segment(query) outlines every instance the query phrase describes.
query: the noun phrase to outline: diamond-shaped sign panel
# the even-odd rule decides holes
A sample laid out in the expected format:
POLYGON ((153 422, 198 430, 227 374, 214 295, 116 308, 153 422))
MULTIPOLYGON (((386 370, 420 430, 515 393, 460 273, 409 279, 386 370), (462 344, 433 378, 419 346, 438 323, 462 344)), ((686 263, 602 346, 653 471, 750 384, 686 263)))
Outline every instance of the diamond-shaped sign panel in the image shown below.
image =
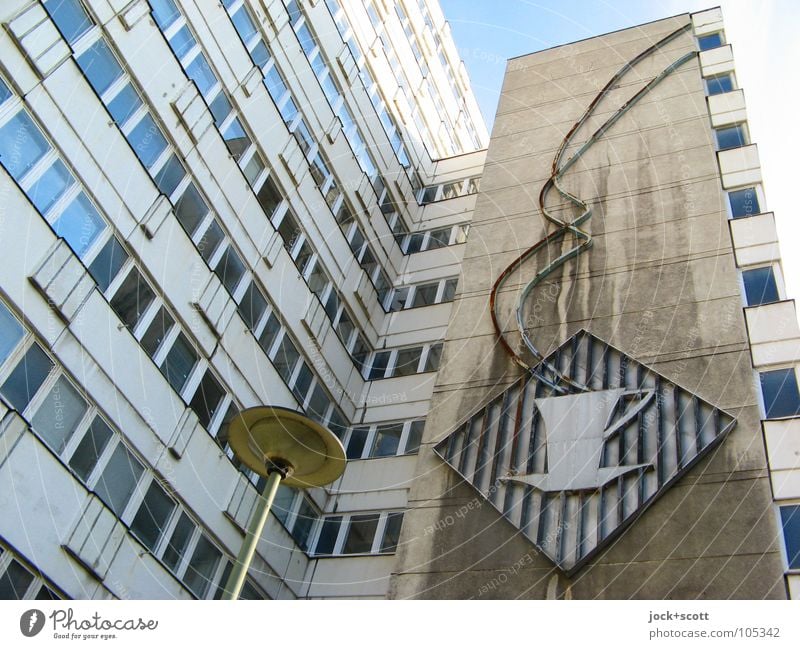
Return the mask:
POLYGON ((720 442, 736 423, 734 418, 585 331, 580 331, 545 360, 586 389, 574 387, 559 393, 532 374, 522 378, 475 413, 435 447, 436 453, 472 486, 562 570, 569 574, 576 572, 626 528, 647 507, 720 442))

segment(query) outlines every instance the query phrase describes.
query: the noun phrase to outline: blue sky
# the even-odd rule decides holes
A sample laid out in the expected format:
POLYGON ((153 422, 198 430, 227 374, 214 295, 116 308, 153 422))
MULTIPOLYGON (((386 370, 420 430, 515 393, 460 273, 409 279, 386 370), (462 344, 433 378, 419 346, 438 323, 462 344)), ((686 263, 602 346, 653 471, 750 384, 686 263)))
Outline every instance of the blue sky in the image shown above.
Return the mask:
POLYGON ((796 184, 796 152, 800 146, 800 131, 797 127, 797 108, 800 104, 798 65, 800 61, 800 3, 795 0, 591 0, 439 0, 450 25, 454 40, 467 69, 487 126, 491 130, 506 62, 508 58, 689 11, 698 11, 718 5, 722 7, 728 42, 732 43, 738 84, 745 92, 751 141, 757 143, 763 171, 768 210, 775 212, 783 260, 783 272, 789 297, 800 297, 800 215, 795 207, 794 188, 796 184))

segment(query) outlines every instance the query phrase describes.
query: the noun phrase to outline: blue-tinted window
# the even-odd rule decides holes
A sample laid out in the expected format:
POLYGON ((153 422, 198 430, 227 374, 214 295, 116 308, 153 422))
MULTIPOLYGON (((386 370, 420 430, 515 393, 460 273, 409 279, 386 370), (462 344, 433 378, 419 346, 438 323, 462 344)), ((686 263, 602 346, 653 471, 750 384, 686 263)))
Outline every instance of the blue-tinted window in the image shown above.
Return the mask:
POLYGON ((217 83, 217 79, 210 67, 204 55, 201 52, 186 68, 186 75, 195 82, 201 94, 205 96, 209 91, 217 83))
POLYGON ((729 201, 733 218, 740 218, 749 216, 760 213, 760 207, 755 187, 749 187, 744 189, 729 191, 728 193, 729 201))
POLYGON ((703 51, 711 49, 718 47, 722 45, 722 37, 720 32, 716 32, 718 33, 709 34, 698 38, 699 49, 703 51))
POLYGON ((0 394, 21 414, 47 377, 53 367, 53 363, 38 344, 33 344, 28 350, 0 387, 0 394))
POLYGON ((747 144, 744 128, 741 124, 733 126, 715 129, 717 140, 718 150, 723 150, 740 147, 747 144))
POLYGON ((229 151, 234 159, 238 159, 241 155, 251 145, 251 140, 244 130, 238 119, 234 118, 226 130, 222 134, 223 139, 229 151))
POLYGON ((729 92, 733 90, 733 80, 731 74, 723 74, 706 79, 708 95, 714 95, 729 92))
POLYGON ((798 389, 796 374, 793 368, 788 368, 760 373, 760 382, 767 419, 790 417, 800 415, 800 396, 798 389))
POLYGON ((29 197, 39 212, 43 215, 63 193, 68 188, 73 185, 75 181, 72 175, 61 160, 56 160, 53 165, 46 170, 39 179, 32 186, 28 192, 29 197))
POLYGON ((100 291, 105 293, 105 291, 119 272, 122 266, 128 258, 128 255, 116 238, 111 236, 92 262, 88 270, 97 284, 100 291))
POLYGON ((192 49, 196 45, 196 41, 189 30, 187 26, 183 26, 170 38, 169 43, 176 57, 180 59, 192 49))
POLYGON ((72 43, 92 27, 92 22, 78 0, 45 0, 44 4, 45 8, 56 25, 67 41, 72 43))
POLYGON ((93 88, 98 94, 102 94, 117 79, 123 74, 122 69, 104 41, 100 39, 93 44, 89 49, 78 57, 77 61, 93 88))
POLYGON ((41 132, 25 111, 20 111, 0 128, 0 162, 14 179, 18 180, 23 177, 28 170, 49 151, 50 147, 41 132))
POLYGON ((154 163, 167 146, 166 140, 150 115, 146 114, 142 119, 129 134, 127 139, 140 161, 148 168, 154 164, 154 163))
POLYGON ((743 271, 742 275, 744 281, 746 300, 748 306, 754 306, 779 301, 779 297, 776 283, 772 267, 764 267, 743 271))
POLYGON ((263 42, 260 40, 250 53, 254 63, 260 68, 263 69, 270 60, 270 55, 269 51, 263 42))
POLYGON ((0 105, 12 96, 12 94, 5 83, 0 78, 0 105))
POLYGON ((0 304, 0 363, 2 363, 10 354, 24 335, 24 329, 16 318, 1 301, 0 304))
POLYGON ((168 197, 172 195, 179 183, 182 181, 186 174, 185 170, 175 154, 172 154, 159 172, 155 175, 155 182, 161 192, 168 197))
POLYGON ((781 516, 781 520, 787 555, 788 565, 789 569, 800 569, 800 505, 790 505, 780 507, 781 516))
POLYGON ((159 28, 163 30, 173 23, 180 15, 179 11, 172 0, 148 0, 151 7, 152 13, 159 28))
POLYGON ((82 256, 105 228, 105 223, 85 194, 81 192, 66 208, 53 225, 56 235, 63 237, 72 249, 78 256, 82 256))
POLYGON ((233 109, 224 92, 219 92, 209 106, 209 108, 214 118, 215 124, 218 128, 233 109))
POLYGON ((117 125, 123 125, 142 104, 142 102, 137 92, 130 84, 126 84, 107 105, 108 109, 117 125))
POLYGON ((244 7, 241 7, 231 18, 234 25, 242 40, 246 43, 256 34, 256 28, 247 11, 244 7))

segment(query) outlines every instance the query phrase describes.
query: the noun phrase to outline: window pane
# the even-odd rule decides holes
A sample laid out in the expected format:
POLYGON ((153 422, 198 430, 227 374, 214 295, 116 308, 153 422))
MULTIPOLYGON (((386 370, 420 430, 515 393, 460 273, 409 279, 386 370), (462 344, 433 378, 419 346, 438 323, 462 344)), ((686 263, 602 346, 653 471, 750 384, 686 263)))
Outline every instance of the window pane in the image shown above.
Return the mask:
POLYGON ((164 528, 175 508, 175 504, 156 480, 153 480, 137 513, 131 524, 131 529, 149 550, 154 550, 160 538, 164 528))
POLYGON ((327 275, 318 258, 314 266, 308 277, 308 284, 311 292, 321 299, 330 282, 327 275))
POLYGON ((792 505, 780 507, 782 526, 787 553, 788 567, 791 569, 800 569, 800 505, 792 505))
POLYGON ((22 599, 33 580, 33 575, 15 559, 12 559, 5 571, 0 580, 0 600, 18 600, 22 599))
POLYGON ((160 191, 168 197, 172 195, 179 183, 182 181, 186 174, 185 170, 175 154, 172 154, 160 171, 155 175, 155 182, 160 191))
POLYGON ((77 62, 95 91, 99 95, 105 92, 115 80, 122 76, 123 72, 121 67, 102 38, 94 43, 91 47, 77 58, 77 62))
POLYGON ((270 351, 277 335, 281 329, 280 323, 274 313, 270 313, 264 328, 259 338, 259 343, 261 347, 267 355, 270 351))
POLYGON ((338 312, 340 304, 340 299, 336 291, 332 290, 329 295, 324 305, 324 309, 329 320, 333 322, 338 312))
POLYGON ((386 351, 381 352, 377 352, 374 356, 370 370, 368 380, 372 380, 384 378, 385 372, 390 356, 390 352, 386 351))
POLYGON ((317 518, 316 512, 305 497, 303 499, 294 524, 291 533, 295 541, 302 550, 307 550, 310 533, 317 518))
POLYGON ((232 109, 230 102, 224 92, 219 92, 210 105, 209 108, 214 118, 215 125, 219 127, 230 113, 232 109))
POLYGON ((82 191, 66 208, 58 218, 53 226, 57 235, 63 237, 72 249, 78 256, 82 256, 105 228, 105 223, 93 205, 82 191))
POLYGON ((177 202, 174 209, 175 214, 181 224, 191 237, 203 219, 208 213, 209 209, 199 192, 193 183, 190 183, 177 202))
POLYGON ((132 494, 143 471, 143 466, 128 450, 123 443, 118 443, 113 452, 100 478, 94 488, 97 494, 111 509, 117 516, 121 516, 128 501, 132 494))
POLYGON ((795 416, 800 414, 800 398, 795 371, 790 368, 760 373, 760 381, 767 419, 795 416))
POLYGON ((726 74, 709 78, 706 80, 707 84, 708 94, 713 95, 729 92, 733 90, 733 84, 731 74, 726 74))
POLYGON ((448 245, 451 231, 451 228, 443 228, 445 229, 431 230, 427 248, 429 250, 437 249, 448 245))
POLYGON ((126 84, 107 105, 108 109, 117 125, 122 126, 141 105, 142 103, 138 94, 131 84, 126 84))
POLYGON ((396 311, 401 310, 404 308, 409 291, 409 287, 402 287, 395 290, 392 295, 392 298, 388 306, 389 311, 396 311))
POLYGON ((290 379, 298 359, 299 359, 299 354, 291 340, 285 334, 277 348, 273 361, 276 370, 287 383, 290 379))
POLYGON ((747 217, 761 212, 756 191, 754 187, 750 187, 744 189, 729 191, 728 195, 733 218, 747 217))
POLYGON ((392 552, 396 551, 401 529, 403 518, 403 512, 393 512, 388 514, 383 537, 380 548, 380 552, 392 552))
POLYGON ((263 42, 260 40, 253 48, 251 54, 253 61, 259 68, 263 69, 270 60, 270 55, 269 51, 263 42))
POLYGON ((162 31, 170 25, 180 16, 179 12, 172 0, 148 0, 154 17, 158 26, 162 31))
POLYGON ((698 39, 699 49, 703 51, 721 46, 722 45, 721 32, 711 34, 699 37, 698 39))
POLYGON ((70 466, 85 483, 96 464, 112 435, 112 431, 101 418, 95 417, 74 452, 69 462, 70 466))
POLYGON ((0 128, 0 162, 14 179, 20 180, 31 167, 51 148, 38 128, 24 111, 20 111, 0 128))
POLYGON ((273 214, 282 201, 282 197, 274 183, 271 177, 267 177, 264 183, 257 193, 257 200, 267 216, 270 220, 273 214))
POLYGON ((0 364, 5 361, 24 335, 24 329, 16 318, 1 301, 0 303, 0 364))
POLYGON ((300 404, 304 403, 308 390, 313 379, 313 373, 305 362, 302 362, 293 386, 292 391, 300 404))
POLYGON ((285 248, 290 251, 301 233, 300 229, 291 213, 287 212, 284 216, 277 230, 282 238, 285 248))
POLYGON ((351 517, 346 540, 342 552, 345 554, 368 553, 371 551, 373 541, 379 518, 379 514, 367 514, 365 515, 357 515, 351 517))
POLYGON ((379 425, 376 430, 375 438, 372 450, 370 457, 384 457, 396 455, 399 445, 400 438, 403 430, 403 423, 386 425, 379 425))
POLYGON ((365 370, 365 365, 370 352, 370 348, 369 344, 360 333, 356 337, 351 354, 351 356, 357 368, 361 371, 365 370))
POLYGON ((140 341, 141 345, 151 358, 155 356, 167 333, 174 324, 174 320, 169 314, 162 305, 140 341))
POLYGON ((146 114, 132 130, 127 137, 129 143, 137 156, 144 166, 148 168, 152 166, 160 155, 167 148, 167 142, 156 124, 150 114, 146 114))
POLYGON ((243 41, 247 42, 256 35, 256 28, 247 11, 244 7, 240 7, 240 9, 234 14, 231 17, 233 24, 243 41))
POLYGON ((715 130, 718 144, 718 150, 724 150, 743 146, 746 144, 746 140, 743 127, 739 125, 717 129, 715 130))
POLYGON ((338 409, 334 406, 331 412, 327 426, 334 434, 338 439, 343 440, 347 425, 344 417, 338 409))
POLYGON ((779 297, 776 283, 772 267, 764 267, 743 271, 742 275, 744 283, 747 304, 750 306, 765 304, 778 301, 779 297))
POLYGON ((162 372, 170 384, 176 391, 180 393, 193 369, 198 360, 198 356, 182 332, 178 336, 167 355, 161 368, 162 372))
POLYGON ((424 427, 425 421, 423 420, 417 420, 412 422, 411 422, 408 436, 406 442, 404 453, 407 454, 412 454, 418 452, 424 427))
POLYGON ((243 172, 249 184, 252 186, 256 185, 257 180, 265 168, 265 165, 258 152, 254 152, 250 159, 243 169, 243 172))
POLYGON ((38 344, 33 344, 28 350, 22 359, 11 372, 0 388, 0 392, 13 407, 20 413, 24 411, 31 399, 41 386, 53 367, 53 363, 38 344))
POLYGON ((301 274, 305 274, 306 265, 308 264, 313 254, 313 250, 306 240, 302 244, 295 254, 294 261, 297 268, 301 274))
POLYGON ((412 375, 418 373, 419 362, 423 348, 417 347, 416 348, 404 349, 398 351, 392 376, 396 377, 412 375))
POLYGON ((251 144, 251 140, 245 132, 238 118, 234 118, 226 130, 222 134, 223 139, 226 146, 234 159, 238 160, 241 155, 251 144))
POLYGON ((171 537, 163 556, 164 563, 174 571, 176 571, 186 551, 189 540, 195 528, 195 526, 185 513, 181 513, 180 518, 174 529, 171 537))
POLYGON ((320 422, 324 422, 327 414, 328 408, 331 402, 330 399, 320 383, 318 382, 313 391, 307 408, 307 414, 313 419, 320 422))
POLYGON ((415 307, 430 305, 434 304, 438 288, 438 281, 437 283, 417 286, 415 292, 412 306, 415 307))
POLYGON ((244 265, 236 251, 229 245, 222 256, 214 270, 215 274, 217 275, 229 293, 233 293, 241 278, 244 273, 244 265))
POLYGON ((210 371, 206 371, 194 396, 189 405, 196 414, 201 424, 207 429, 222 400, 225 395, 225 391, 210 371))
POLYGON ((438 343, 431 346, 429 350, 427 359, 424 370, 425 372, 438 370, 442 354, 442 343, 438 343))
POLYGON ((346 450, 347 458, 350 459, 358 459, 362 457, 364 447, 369 431, 369 427, 357 427, 352 429, 346 450))
POLYGON ((281 484, 278 488, 271 511, 281 523, 285 523, 291 510, 295 498, 296 492, 291 488, 281 484))
POLYGON ((186 73, 188 77, 196 83, 201 95, 206 96, 211 88, 217 83, 216 77, 209 65, 204 55, 200 52, 186 68, 186 73))
POLYGON ((197 245, 197 247, 204 259, 208 262, 214 254, 222 240, 224 239, 224 233, 215 218, 210 223, 197 245))
POLYGON ((338 516, 332 516, 324 519, 315 551, 316 554, 332 554, 334 550, 335 545, 341 524, 342 517, 338 516))
POLYGON ((44 5, 51 18, 63 35, 67 42, 72 43, 84 33, 91 28, 92 23, 85 11, 80 4, 78 0, 45 0, 44 5))
POLYGON ((446 280, 441 301, 444 302, 449 302, 453 300, 455 295, 458 281, 458 279, 452 279, 446 280))
POLYGON ((175 55, 180 61, 196 44, 196 41, 186 25, 183 25, 169 40, 169 44, 175 55))
POLYGON ((61 160, 56 160, 53 165, 49 167, 27 192, 29 197, 41 214, 44 214, 63 193, 68 188, 74 184, 75 180, 72 175, 61 160))
POLYGON ((142 277, 137 269, 133 268, 123 281, 110 301, 111 307, 129 329, 133 330, 142 315, 152 302, 155 296, 152 290, 142 277))
POLYGON ((110 284, 118 274, 122 266, 128 258, 128 255, 116 238, 112 235, 89 266, 89 272, 97 284, 101 292, 105 292, 110 284))
POLYGON ((61 453, 87 409, 87 404, 74 387, 65 377, 61 376, 57 380, 37 410, 31 421, 32 426, 56 453, 61 453))
POLYGON ((253 281, 251 281, 246 289, 241 301, 238 306, 238 311, 242 318, 250 329, 254 330, 267 308, 267 302, 253 281))

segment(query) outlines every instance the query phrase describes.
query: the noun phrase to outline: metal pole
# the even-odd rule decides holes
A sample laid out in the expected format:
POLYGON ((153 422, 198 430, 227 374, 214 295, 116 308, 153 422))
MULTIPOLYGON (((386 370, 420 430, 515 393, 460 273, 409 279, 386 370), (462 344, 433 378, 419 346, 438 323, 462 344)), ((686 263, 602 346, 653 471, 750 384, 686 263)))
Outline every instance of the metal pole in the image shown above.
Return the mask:
POLYGON ((262 532, 282 477, 280 471, 271 471, 269 475, 263 493, 259 496, 257 504, 249 523, 245 538, 225 587, 223 599, 230 600, 237 600, 243 587, 247 572, 255 552, 256 546, 262 532))

